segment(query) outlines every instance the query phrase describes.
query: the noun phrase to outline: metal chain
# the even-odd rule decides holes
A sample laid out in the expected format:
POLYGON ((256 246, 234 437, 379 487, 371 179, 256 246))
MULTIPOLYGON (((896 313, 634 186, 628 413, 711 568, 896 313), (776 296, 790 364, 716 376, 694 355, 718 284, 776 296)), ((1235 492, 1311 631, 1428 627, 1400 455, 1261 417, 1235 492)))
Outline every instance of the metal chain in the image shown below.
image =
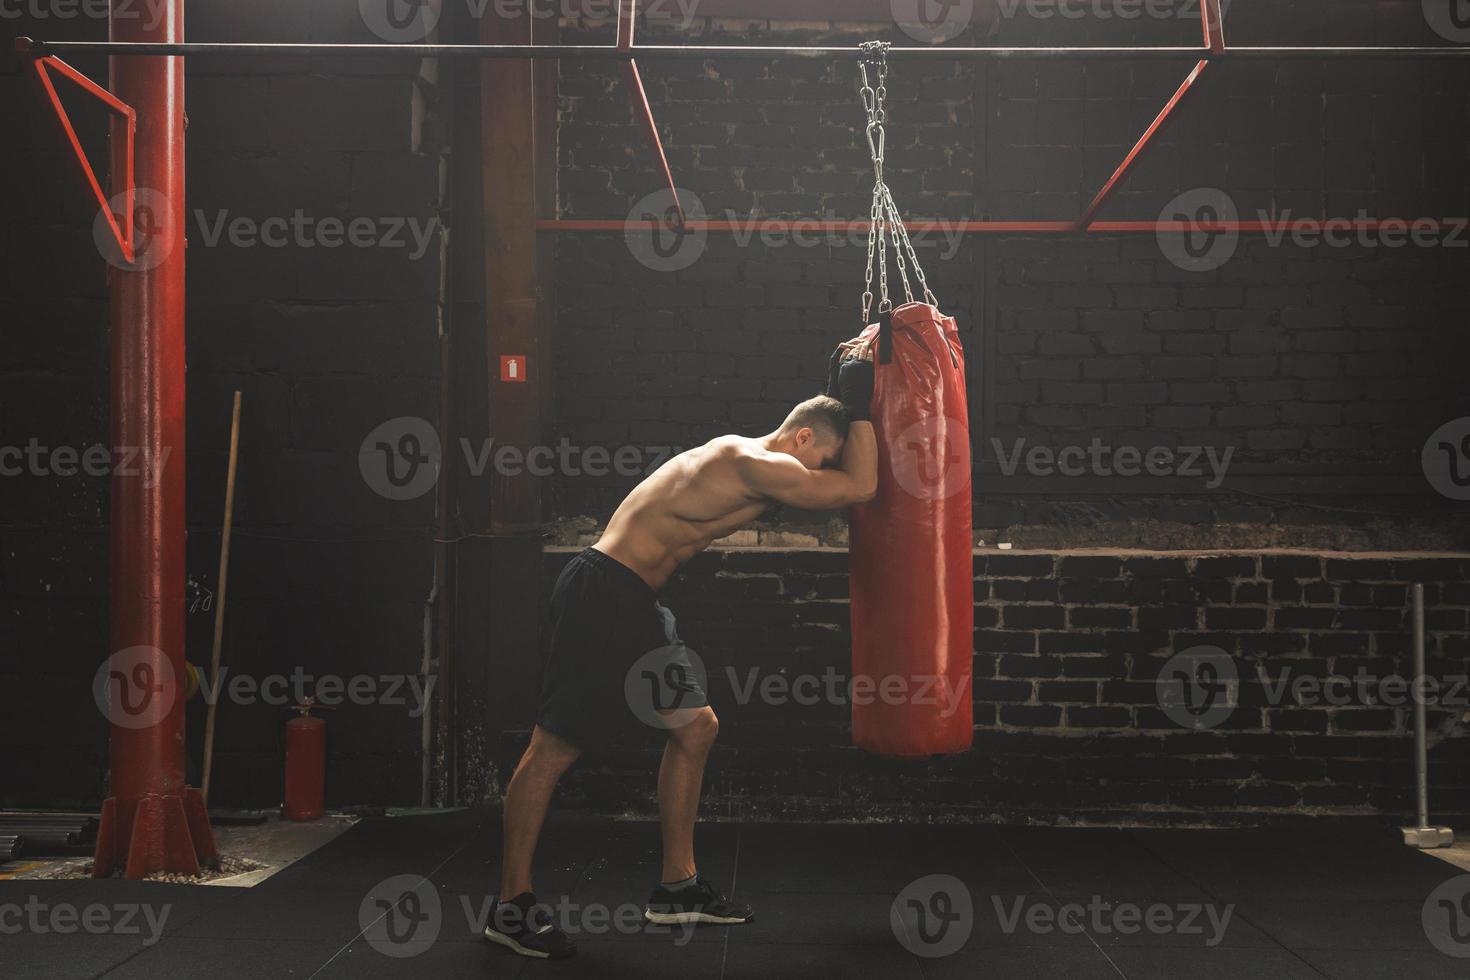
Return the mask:
POLYGON ((886 119, 886 88, 888 44, 883 42, 866 42, 860 46, 861 53, 862 97, 867 117, 866 135, 874 172, 874 190, 869 215, 865 285, 863 300, 862 321, 865 326, 871 314, 873 298, 872 285, 874 259, 879 263, 879 312, 891 309, 888 286, 887 239, 882 193, 886 137, 884 126, 886 119), (872 84, 876 75, 877 85, 872 84))
MULTIPOLYGON (((930 305, 938 306, 937 298, 928 285, 924 271, 920 263, 915 249, 911 242, 905 225, 899 216, 898 210, 889 189, 885 184, 884 189, 886 206, 894 222, 903 247, 907 252, 911 266, 917 278, 925 299, 930 305)), ((908 282, 905 278, 905 286, 907 290, 908 282)), ((910 302, 913 294, 909 294, 910 302)))
POLYGON ((876 201, 874 208, 874 213, 878 229, 878 255, 880 271, 880 300, 878 309, 880 313, 892 309, 892 303, 889 297, 887 250, 887 226, 882 212, 881 201, 876 201))
MULTIPOLYGON (((867 260, 865 276, 865 288, 862 299, 862 322, 866 326, 873 298, 872 289, 874 250, 876 235, 876 221, 872 207, 870 206, 867 242, 867 260)), ((871 148, 871 129, 874 112, 875 91, 871 85, 866 58, 860 62, 862 84, 860 93, 869 122, 868 134, 871 148)), ((866 53, 866 46, 861 49, 866 53)))
POLYGON ((912 246, 908 244, 906 229, 895 208, 888 187, 884 184, 881 190, 883 206, 888 218, 894 243, 894 256, 907 301, 913 303, 913 294, 904 257, 904 247, 906 247, 912 262, 917 268, 917 259, 914 255, 912 246))
POLYGON ((869 322, 874 296, 872 288, 875 258, 879 269, 879 313, 891 310, 893 305, 889 295, 887 249, 890 236, 893 242, 895 261, 907 300, 912 304, 914 297, 908 273, 912 267, 926 302, 937 307, 938 302, 928 284, 917 255, 884 177, 886 138, 887 57, 890 45, 885 42, 866 42, 860 45, 861 94, 868 120, 866 134, 874 171, 873 202, 869 213, 865 283, 862 304, 863 325, 869 322))

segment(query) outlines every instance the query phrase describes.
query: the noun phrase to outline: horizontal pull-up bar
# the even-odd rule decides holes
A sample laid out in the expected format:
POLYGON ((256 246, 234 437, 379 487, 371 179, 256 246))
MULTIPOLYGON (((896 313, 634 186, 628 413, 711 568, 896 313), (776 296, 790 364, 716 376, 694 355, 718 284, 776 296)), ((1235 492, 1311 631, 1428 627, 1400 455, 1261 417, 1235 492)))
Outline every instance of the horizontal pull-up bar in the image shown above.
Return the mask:
MULTIPOLYGON (((911 235, 1005 235, 1010 236, 1094 234, 1107 235, 1204 233, 1246 235, 1287 235, 1298 232, 1344 231, 1402 234, 1410 232, 1465 234, 1470 228, 1470 218, 1423 218, 1411 219, 1353 219, 1285 218, 1269 220, 1138 220, 1094 221, 1084 225, 1075 220, 985 220, 969 219, 905 221, 911 235)), ((755 217, 738 220, 688 219, 680 230, 684 233, 732 233, 756 239, 765 234, 811 234, 850 235, 867 234, 868 220, 781 219, 755 217)), ((536 230, 551 233, 620 233, 660 226, 674 231, 672 221, 623 219, 539 219, 536 230)))
MULTIPOLYGON (((33 57, 82 53, 147 56, 293 56, 316 57, 362 56, 461 57, 476 59, 600 59, 629 62, 636 57, 682 59, 823 59, 856 61, 862 57, 858 47, 797 47, 722 45, 639 45, 628 48, 600 45, 543 45, 199 42, 157 43, 94 41, 45 41, 23 37, 15 39, 18 53, 33 57)), ((1345 46, 1296 47, 1282 46, 1232 47, 1219 52, 1200 47, 983 47, 912 46, 890 48, 889 58, 936 60, 994 59, 999 60, 1201 60, 1411 59, 1470 58, 1470 46, 1345 46)))

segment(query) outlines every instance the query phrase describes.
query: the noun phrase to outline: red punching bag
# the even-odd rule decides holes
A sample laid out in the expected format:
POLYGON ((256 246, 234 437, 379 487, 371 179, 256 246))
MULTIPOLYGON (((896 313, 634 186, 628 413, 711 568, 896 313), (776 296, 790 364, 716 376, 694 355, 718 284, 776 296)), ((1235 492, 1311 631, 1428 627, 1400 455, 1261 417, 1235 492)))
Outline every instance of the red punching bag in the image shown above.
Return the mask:
MULTIPOLYGON (((973 742, 973 581, 970 447, 964 358, 954 319, 941 314, 884 177, 884 132, 888 45, 878 42, 862 44, 862 95, 868 117, 867 134, 875 176, 868 244, 868 262, 860 346, 876 362, 872 415, 878 446, 878 492, 873 500, 850 509, 853 740, 858 747, 884 756, 913 757, 966 752, 973 742), (908 302, 894 309, 889 299, 887 251, 890 243, 908 302), (879 278, 878 323, 870 323, 876 255, 879 278), (914 302, 913 273, 924 302, 914 302)), ((850 343, 836 357, 854 353, 850 343)))
POLYGON ((875 323, 860 335, 876 353, 872 415, 878 443, 878 492, 872 501, 852 507, 850 514, 851 605, 853 677, 852 722, 855 745, 884 756, 910 757, 966 752, 972 744, 973 596, 970 445, 963 352, 954 320, 926 303, 909 303, 891 311, 891 331, 875 323))

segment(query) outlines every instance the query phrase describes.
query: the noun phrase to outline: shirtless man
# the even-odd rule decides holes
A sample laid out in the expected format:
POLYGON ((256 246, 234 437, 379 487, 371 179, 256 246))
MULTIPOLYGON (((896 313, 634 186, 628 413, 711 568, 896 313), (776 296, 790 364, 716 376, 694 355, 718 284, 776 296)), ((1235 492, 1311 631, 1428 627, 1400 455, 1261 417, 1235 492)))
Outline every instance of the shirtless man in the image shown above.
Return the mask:
MULTIPOLYGON (((638 723, 624 697, 624 678, 636 660, 652 650, 672 651, 676 667, 689 667, 670 612, 656 601, 657 592, 684 561, 779 503, 810 510, 836 509, 873 498, 877 487, 877 446, 869 414, 874 380, 872 362, 856 356, 842 363, 833 397, 818 396, 795 407, 778 430, 757 438, 726 435, 676 457, 637 486, 617 509, 600 541, 568 563, 553 589, 537 725, 505 793, 504 848, 500 893, 484 935, 523 956, 555 959, 574 955, 575 947, 532 894, 532 858, 555 785, 580 754, 638 723)), ((715 714, 687 671, 679 707, 659 713, 669 734, 657 779, 662 841, 662 875, 644 913, 647 922, 737 924, 752 919, 750 907, 732 903, 696 871, 693 838, 704 767, 719 728, 715 714)))

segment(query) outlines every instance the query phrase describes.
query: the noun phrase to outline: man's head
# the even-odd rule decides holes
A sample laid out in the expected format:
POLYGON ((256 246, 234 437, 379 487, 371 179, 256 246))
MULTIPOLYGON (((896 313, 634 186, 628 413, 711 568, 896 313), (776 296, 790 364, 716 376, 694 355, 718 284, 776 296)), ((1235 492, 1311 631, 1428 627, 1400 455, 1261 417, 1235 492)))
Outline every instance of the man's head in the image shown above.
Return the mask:
POLYGON ((776 434, 775 449, 795 457, 809 469, 820 469, 836 465, 840 459, 850 420, 849 412, 839 400, 823 395, 818 395, 799 404, 791 411, 776 434))

